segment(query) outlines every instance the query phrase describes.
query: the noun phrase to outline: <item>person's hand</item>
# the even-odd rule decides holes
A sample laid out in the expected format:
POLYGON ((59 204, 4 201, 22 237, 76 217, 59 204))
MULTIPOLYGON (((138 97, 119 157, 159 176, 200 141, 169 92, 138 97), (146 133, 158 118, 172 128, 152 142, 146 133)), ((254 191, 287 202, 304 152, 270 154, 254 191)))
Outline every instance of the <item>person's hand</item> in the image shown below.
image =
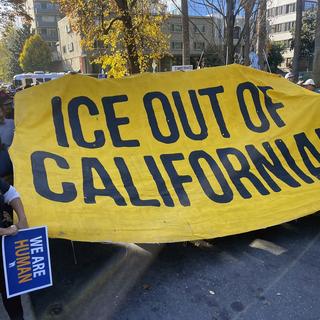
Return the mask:
POLYGON ((18 229, 16 225, 12 225, 6 228, 0 228, 0 234, 3 235, 8 235, 8 236, 12 235, 16 235, 18 233, 18 229))

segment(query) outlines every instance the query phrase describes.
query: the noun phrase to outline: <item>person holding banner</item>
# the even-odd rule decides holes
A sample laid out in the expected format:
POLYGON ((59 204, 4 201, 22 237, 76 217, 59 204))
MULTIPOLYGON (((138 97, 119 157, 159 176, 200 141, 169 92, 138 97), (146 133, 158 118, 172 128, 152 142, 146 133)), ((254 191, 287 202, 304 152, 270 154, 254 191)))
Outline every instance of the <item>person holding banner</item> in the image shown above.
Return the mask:
MULTIPOLYGON (((0 178, 0 211, 2 218, 4 212, 5 204, 10 205, 16 213, 18 217, 18 223, 12 225, 8 227, 4 227, 5 219, 1 219, 0 224, 0 236, 7 235, 15 235, 18 231, 18 229, 28 228, 28 224, 26 216, 24 210, 22 202, 18 193, 14 187, 10 185, 0 178)), ((4 306, 11 320, 23 320, 23 310, 20 296, 15 297, 8 299, 6 295, 3 266, 2 262, 0 262, 0 288, 4 306)), ((2 251, 0 251, 0 257, 2 261, 2 251)))

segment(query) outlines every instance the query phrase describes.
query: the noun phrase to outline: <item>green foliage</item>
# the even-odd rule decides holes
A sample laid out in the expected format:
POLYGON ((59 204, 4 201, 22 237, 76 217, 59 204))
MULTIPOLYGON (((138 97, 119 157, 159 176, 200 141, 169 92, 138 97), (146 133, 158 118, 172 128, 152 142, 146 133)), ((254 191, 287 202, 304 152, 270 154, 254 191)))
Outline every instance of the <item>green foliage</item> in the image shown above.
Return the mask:
POLYGON ((31 20, 30 15, 26 14, 25 7, 25 0, 0 0, 0 31, 1 31, 5 30, 9 22, 10 23, 14 23, 17 17, 22 17, 25 21, 29 21, 31 20))
POLYGON ((204 65, 208 67, 225 65, 224 64, 224 51, 222 46, 213 45, 209 45, 205 50, 204 55, 204 65))
MULTIPOLYGON (((316 12, 314 11, 307 11, 303 18, 302 22, 301 39, 301 45, 300 58, 304 57, 308 57, 312 55, 313 55, 315 42, 316 19, 316 12)), ((294 47, 294 37, 292 41, 291 44, 291 49, 295 48, 294 47)), ((293 36, 294 36, 294 32, 292 32, 293 36)))
POLYGON ((51 62, 51 52, 49 47, 47 43, 37 34, 32 36, 27 39, 25 43, 21 55, 20 53, 19 61, 20 65, 24 72, 33 72, 39 70, 47 70, 51 62))
POLYGON ((7 81, 11 81, 14 75, 22 72, 22 69, 20 68, 18 60, 24 44, 26 40, 30 35, 30 26, 26 24, 22 28, 18 28, 11 24, 6 26, 6 27, 3 33, 3 37, 0 41, 1 53, 0 68, 1 78, 7 81))
POLYGON ((9 53, 6 47, 2 41, 0 43, 0 80, 6 82, 9 80, 7 76, 7 67, 8 63, 9 53))
POLYGON ((271 72, 276 73, 279 65, 284 61, 282 54, 284 52, 285 48, 284 46, 278 43, 272 43, 269 45, 268 56, 268 61, 270 66, 271 72))
POLYGON ((74 30, 80 33, 82 38, 82 44, 90 56, 93 62, 99 64, 108 71, 108 75, 118 78, 128 74, 132 74, 147 71, 150 65, 150 61, 160 59, 169 53, 168 46, 169 45, 168 36, 163 33, 162 28, 167 17, 164 4, 159 0, 56 0, 65 14, 69 18, 74 30), (102 46, 96 46, 99 42, 102 46))

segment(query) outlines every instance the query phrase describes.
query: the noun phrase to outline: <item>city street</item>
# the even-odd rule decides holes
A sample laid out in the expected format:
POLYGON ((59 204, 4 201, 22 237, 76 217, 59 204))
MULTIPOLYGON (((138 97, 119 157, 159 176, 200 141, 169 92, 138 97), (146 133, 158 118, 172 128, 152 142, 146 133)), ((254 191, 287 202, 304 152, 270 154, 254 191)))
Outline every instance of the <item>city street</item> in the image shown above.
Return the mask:
POLYGON ((51 240, 51 251, 53 267, 54 287, 30 294, 37 319, 76 319, 157 320, 185 319, 218 320, 276 320, 281 319, 304 320, 319 320, 320 308, 317 297, 319 293, 320 281, 318 268, 320 261, 320 216, 315 214, 299 220, 270 228, 245 234, 211 240, 206 242, 168 244, 162 247, 158 245, 135 247, 104 244, 74 243, 75 258, 70 241, 51 240))
POLYGON ((320 205, 320 0, 0 0, 0 263, 0 320, 320 320, 320 205))

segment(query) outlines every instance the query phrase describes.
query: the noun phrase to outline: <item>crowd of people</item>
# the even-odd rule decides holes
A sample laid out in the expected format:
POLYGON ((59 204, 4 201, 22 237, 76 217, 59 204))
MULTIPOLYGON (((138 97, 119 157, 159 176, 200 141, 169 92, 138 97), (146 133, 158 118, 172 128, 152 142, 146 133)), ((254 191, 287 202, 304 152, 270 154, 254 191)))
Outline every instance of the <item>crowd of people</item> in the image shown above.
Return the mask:
MULTIPOLYGON (((320 93, 318 89, 317 90, 316 85, 313 79, 310 78, 306 80, 304 80, 302 76, 299 76, 298 80, 296 83, 296 84, 305 88, 306 89, 311 91, 320 93)), ((292 82, 295 82, 295 77, 293 73, 292 72, 288 72, 285 76, 286 79, 292 82)))

